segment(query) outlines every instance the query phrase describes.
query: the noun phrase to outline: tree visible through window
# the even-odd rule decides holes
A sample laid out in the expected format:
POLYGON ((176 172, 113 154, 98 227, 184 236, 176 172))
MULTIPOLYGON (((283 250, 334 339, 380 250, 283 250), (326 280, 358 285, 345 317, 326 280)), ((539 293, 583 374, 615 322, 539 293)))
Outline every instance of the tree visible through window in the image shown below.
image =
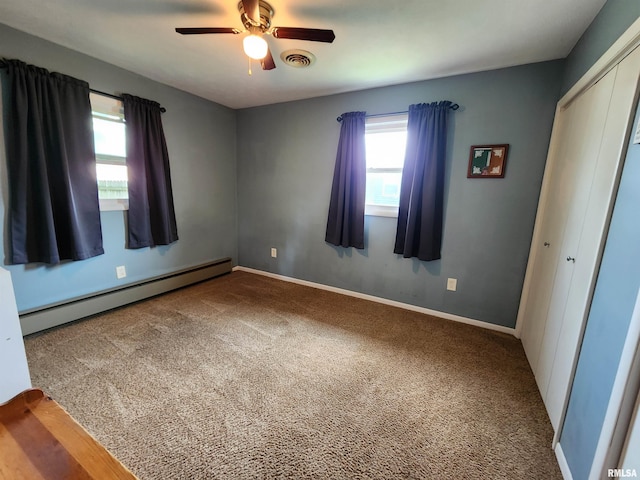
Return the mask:
POLYGON ((126 160, 126 146, 125 127, 122 101, 98 94, 91 93, 90 97, 92 108, 93 125, 96 160, 96 168, 101 210, 119 210, 126 209, 128 205, 127 169, 126 160))
POLYGON ((366 119, 365 135, 367 168, 366 183, 366 215, 397 216, 400 194, 400 189, 406 144, 408 114, 370 117, 366 119))

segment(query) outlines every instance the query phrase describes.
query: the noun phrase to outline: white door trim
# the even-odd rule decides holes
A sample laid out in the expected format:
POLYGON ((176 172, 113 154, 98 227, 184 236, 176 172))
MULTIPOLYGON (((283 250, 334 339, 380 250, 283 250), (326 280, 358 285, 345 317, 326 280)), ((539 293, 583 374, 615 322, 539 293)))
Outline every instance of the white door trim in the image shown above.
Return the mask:
POLYGON ((572 474, 565 456, 561 446, 561 444, 557 444, 554 450, 556 455, 557 460, 564 480, 573 480, 572 474))
POLYGON ((593 65, 559 101, 559 106, 562 108, 566 107, 572 100, 595 83, 619 63, 640 44, 640 18, 638 18, 618 39, 593 65))

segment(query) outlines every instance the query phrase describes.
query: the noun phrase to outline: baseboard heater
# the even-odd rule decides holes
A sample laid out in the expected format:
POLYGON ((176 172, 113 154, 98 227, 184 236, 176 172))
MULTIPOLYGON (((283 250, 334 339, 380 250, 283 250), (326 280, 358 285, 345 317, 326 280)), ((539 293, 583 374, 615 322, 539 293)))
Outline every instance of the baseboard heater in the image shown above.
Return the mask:
POLYGON ((23 335, 31 334, 129 304, 231 272, 232 268, 231 258, 224 258, 213 262, 155 277, 143 281, 106 290, 60 302, 20 312, 20 321, 23 335))

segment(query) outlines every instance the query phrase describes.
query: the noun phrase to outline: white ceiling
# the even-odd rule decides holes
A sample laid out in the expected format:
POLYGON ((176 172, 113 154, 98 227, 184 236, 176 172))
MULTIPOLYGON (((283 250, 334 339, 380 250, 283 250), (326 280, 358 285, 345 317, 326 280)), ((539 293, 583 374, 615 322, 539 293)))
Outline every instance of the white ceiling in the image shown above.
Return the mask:
POLYGON ((241 108, 504 67, 566 57, 606 0, 269 0, 275 11, 273 26, 333 29, 337 39, 331 44, 267 38, 277 66, 276 70, 262 71, 254 60, 252 77, 248 75, 248 60, 242 49, 242 34, 183 36, 174 32, 175 27, 242 27, 236 0, 6 0, 0 3, 0 22, 164 83, 233 108, 241 108), (306 49, 317 57, 316 63, 305 70, 283 65, 278 55, 287 49, 306 49))

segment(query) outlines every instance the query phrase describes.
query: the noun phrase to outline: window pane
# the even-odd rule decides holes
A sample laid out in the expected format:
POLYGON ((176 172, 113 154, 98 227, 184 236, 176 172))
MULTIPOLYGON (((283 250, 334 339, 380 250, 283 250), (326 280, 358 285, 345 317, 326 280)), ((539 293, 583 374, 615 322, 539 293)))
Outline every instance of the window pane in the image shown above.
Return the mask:
POLYGON ((118 165, 102 164, 98 163, 96 166, 99 194, 99 199, 128 199, 127 176, 127 169, 126 165, 118 165))
POLYGON ((365 137, 366 147, 367 168, 397 168, 402 169, 404 162, 404 158, 406 143, 406 131, 400 132, 367 133, 365 137))
POLYGON ((399 203, 400 189, 406 144, 408 115, 391 114, 384 116, 377 115, 367 118, 365 129, 365 140, 367 169, 366 186, 366 208, 369 215, 397 216, 397 210, 399 203))
POLYGON ((111 121, 93 117, 93 125, 95 148, 96 154, 100 154, 119 157, 126 157, 125 132, 125 124, 120 122, 111 121))
POLYGON ((391 114, 393 115, 379 116, 378 115, 367 118, 365 128, 367 133, 372 133, 384 131, 385 132, 398 131, 403 132, 407 130, 408 114, 391 114))
POLYGON ((366 180, 366 204, 382 205, 387 206, 399 206, 399 201, 401 178, 401 172, 368 172, 366 180))
POLYGON ((90 100, 92 113, 103 118, 110 118, 119 121, 123 121, 124 117, 122 100, 108 96, 91 92, 90 95, 90 100))

